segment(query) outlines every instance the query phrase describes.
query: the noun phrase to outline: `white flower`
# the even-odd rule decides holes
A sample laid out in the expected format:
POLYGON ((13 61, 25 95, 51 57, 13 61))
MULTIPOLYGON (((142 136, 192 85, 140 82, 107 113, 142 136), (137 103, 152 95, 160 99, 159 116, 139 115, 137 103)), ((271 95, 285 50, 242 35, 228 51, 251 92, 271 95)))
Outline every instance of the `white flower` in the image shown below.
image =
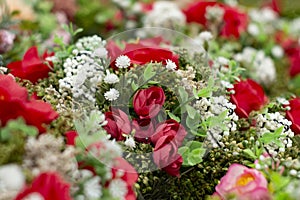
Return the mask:
POLYGON ((100 178, 99 176, 95 176, 84 183, 84 194, 87 198, 88 199, 99 199, 102 195, 102 186, 100 184, 100 178))
POLYGON ((31 193, 30 193, 26 196, 24 196, 26 197, 22 199, 24 200, 44 200, 43 196, 39 193, 35 192, 31 193))
POLYGON ((176 64, 171 60, 169 58, 166 62, 166 69, 171 70, 175 70, 177 68, 176 64))
POLYGON ((222 21, 224 14, 225 13, 224 8, 218 7, 220 6, 209 6, 206 8, 205 17, 208 20, 220 22, 222 21))
POLYGON ((217 59, 218 63, 220 63, 222 65, 228 65, 229 61, 227 58, 223 57, 218 57, 217 59))
POLYGON ((253 36, 258 36, 260 32, 260 31, 257 25, 252 23, 250 25, 249 23, 247 30, 249 33, 250 34, 253 36))
POLYGON ((109 191, 112 196, 112 197, 116 198, 121 199, 123 200, 128 191, 127 186, 127 184, 121 179, 115 179, 111 181, 109 185, 109 191))
POLYGON ((7 191, 19 191, 24 186, 25 182, 25 178, 20 167, 18 165, 14 164, 9 164, 0 167, 0 193, 7 191))
POLYGON ((129 67, 131 62, 129 57, 125 55, 123 55, 119 56, 116 60, 116 66, 119 68, 127 68, 129 67))
POLYGON ((224 81, 222 80, 221 82, 222 86, 226 87, 224 88, 229 88, 230 89, 234 88, 233 84, 229 83, 231 82, 224 81))
POLYGON ((104 96, 106 100, 112 101, 117 100, 120 94, 119 95, 119 91, 113 88, 110 88, 110 90, 106 92, 105 92, 104 96))
POLYGON ((200 33, 198 37, 199 37, 200 40, 204 41, 208 41, 212 39, 213 37, 211 33, 212 32, 206 31, 204 31, 200 33))
POLYGON ((283 47, 281 47, 277 45, 273 47, 271 51, 273 56, 277 58, 282 58, 284 54, 284 52, 282 48, 283 47))
POLYGON ((129 136, 128 138, 127 136, 125 143, 124 144, 130 148, 133 149, 136 147, 135 142, 133 138, 129 136))
POLYGON ((119 79, 117 75, 112 73, 109 73, 109 71, 107 71, 107 74, 104 79, 104 82, 108 84, 114 84, 119 82, 119 79))

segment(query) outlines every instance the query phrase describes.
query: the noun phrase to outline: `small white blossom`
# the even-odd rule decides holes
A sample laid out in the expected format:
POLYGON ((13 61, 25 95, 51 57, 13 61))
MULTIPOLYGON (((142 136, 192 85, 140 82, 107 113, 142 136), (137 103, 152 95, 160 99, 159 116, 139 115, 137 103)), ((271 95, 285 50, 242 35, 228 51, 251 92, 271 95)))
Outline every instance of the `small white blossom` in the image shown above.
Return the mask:
POLYGON ((223 18, 225 12, 224 8, 217 6, 209 6, 206 8, 205 17, 206 19, 213 22, 220 22, 224 19, 223 18))
POLYGON ((224 88, 229 88, 230 89, 234 88, 233 84, 232 84, 229 82, 225 81, 221 81, 222 86, 226 87, 224 88))
POLYGON ((166 62, 166 69, 171 70, 175 70, 177 68, 176 64, 171 60, 169 58, 166 62))
POLYGON ((99 199, 102 195, 102 186, 100 184, 100 177, 98 176, 94 176, 94 177, 90 179, 84 183, 84 194, 87 198, 88 199, 99 199))
POLYGON ((253 36, 258 36, 260 32, 259 28, 256 24, 252 23, 250 24, 249 24, 247 29, 248 33, 252 35, 253 36))
POLYGON ((135 138, 128 136, 130 137, 127 137, 124 143, 126 146, 132 149, 134 149, 136 146, 134 139, 135 138))
POLYGON ((31 193, 30 193, 26 196, 24 196, 26 197, 22 199, 24 200, 45 200, 43 196, 39 193, 35 192, 31 193))
POLYGON ((119 79, 117 75, 109 72, 108 70, 107 73, 104 79, 104 82, 108 84, 114 84, 119 82, 119 79))
POLYGON ((282 48, 283 47, 281 47, 277 45, 273 47, 271 51, 273 56, 276 58, 282 58, 284 54, 284 52, 282 48))
POLYGON ((198 36, 200 40, 205 41, 209 41, 213 38, 213 34, 212 36, 211 32, 208 31, 204 31, 200 33, 199 36, 198 36))
POLYGON ((296 176, 297 175, 297 171, 293 169, 292 170, 291 169, 289 173, 291 174, 289 175, 296 176))
POLYGON ((223 57, 218 57, 217 59, 218 63, 220 63, 222 65, 228 65, 229 61, 227 58, 223 57))
POLYGON ((108 188, 111 195, 115 198, 122 199, 122 200, 125 199, 125 196, 127 193, 128 192, 127 185, 122 179, 115 179, 111 181, 108 188))
POLYGON ((20 167, 18 165, 12 164, 8 164, 0 167, 0 193, 2 193, 8 191, 19 191, 24 186, 25 182, 25 178, 20 167))
POLYGON ((119 95, 119 91, 113 88, 110 88, 110 90, 106 92, 105 92, 104 96, 106 100, 112 101, 117 100, 120 94, 119 95))
POLYGON ((131 62, 129 57, 125 55, 123 55, 119 56, 116 60, 116 66, 119 68, 127 68, 129 67, 131 62))

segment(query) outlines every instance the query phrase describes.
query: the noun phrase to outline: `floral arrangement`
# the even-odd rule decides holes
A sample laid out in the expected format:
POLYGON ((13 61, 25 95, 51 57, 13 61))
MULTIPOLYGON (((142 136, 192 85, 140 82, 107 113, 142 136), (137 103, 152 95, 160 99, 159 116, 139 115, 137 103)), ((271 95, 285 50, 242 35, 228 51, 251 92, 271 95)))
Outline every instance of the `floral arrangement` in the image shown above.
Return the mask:
POLYGON ((256 199, 299 200, 300 159, 300 137, 299 56, 300 46, 298 40, 300 33, 299 19, 284 18, 281 2, 273 0, 259 7, 254 8, 243 6, 232 0, 222 2, 201 0, 193 2, 173 1, 105 1, 102 6, 93 0, 89 6, 81 2, 65 1, 70 6, 64 7, 55 1, 44 3, 38 1, 28 4, 24 12, 12 12, 21 2, 4 4, 1 14, 3 23, 0 24, 0 50, 2 54, 0 72, 0 148, 2 152, 0 156, 0 199, 43 199, 47 200, 92 199, 209 199, 213 200, 234 199, 251 200, 256 199), (83 23, 79 16, 94 16, 98 7, 106 11, 89 22, 99 24, 99 29, 85 24, 83 29, 75 29, 83 23), (43 21, 40 16, 50 20, 51 30, 43 21), (95 28, 102 34, 88 36, 95 28), (110 18, 114 10, 118 11, 114 19, 110 18), (136 28, 122 33, 127 28, 136 28), (90 9, 77 9, 82 6, 90 9), (74 24, 67 25, 70 19, 74 24), (57 8, 61 13, 54 13, 57 8))

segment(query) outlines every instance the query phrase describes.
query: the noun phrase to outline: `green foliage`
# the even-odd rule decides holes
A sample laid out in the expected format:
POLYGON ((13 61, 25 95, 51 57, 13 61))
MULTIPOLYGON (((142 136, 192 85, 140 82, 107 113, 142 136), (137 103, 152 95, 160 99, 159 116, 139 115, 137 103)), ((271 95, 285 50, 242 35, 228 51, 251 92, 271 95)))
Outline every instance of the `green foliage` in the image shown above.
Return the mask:
POLYGON ((189 141, 183 146, 179 148, 178 152, 182 155, 183 159, 183 166, 193 166, 201 162, 202 162, 202 158, 204 154, 207 151, 202 147, 202 143, 197 141, 189 141))
POLYGON ((26 125, 23 119, 21 118, 20 118, 15 120, 11 120, 7 123, 5 127, 1 128, 0 129, 0 152, 1 150, 0 159, 0 165, 13 162, 21 162, 23 158, 25 141, 28 136, 35 136, 38 134, 38 130, 34 127, 26 125))

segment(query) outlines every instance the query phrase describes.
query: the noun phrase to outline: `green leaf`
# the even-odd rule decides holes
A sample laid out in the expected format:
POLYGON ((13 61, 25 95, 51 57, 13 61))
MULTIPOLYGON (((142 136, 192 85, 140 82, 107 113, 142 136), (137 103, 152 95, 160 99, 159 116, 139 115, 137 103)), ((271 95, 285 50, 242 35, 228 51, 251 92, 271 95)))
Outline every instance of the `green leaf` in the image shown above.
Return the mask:
POLYGON ((249 156, 254 159, 257 159, 257 157, 252 150, 248 149, 244 149, 243 152, 249 156))
POLYGON ((281 127, 277 129, 276 129, 274 133, 270 132, 266 133, 259 139, 262 143, 266 144, 270 144, 269 143, 277 141, 276 143, 278 143, 278 141, 280 137, 284 127, 283 126, 281 127))
POLYGON ((168 111, 167 113, 170 118, 178 122, 180 122, 180 118, 173 114, 172 112, 168 111))
POLYGON ((197 112, 192 106, 188 105, 185 106, 189 117, 193 119, 195 119, 195 114, 196 116, 197 112))
POLYGON ((131 86, 134 92, 135 91, 138 89, 138 85, 137 85, 133 82, 132 81, 131 86))
POLYGON ((182 146, 184 147, 180 147, 178 150, 178 153, 182 156, 183 160, 183 164, 181 165, 188 166, 188 160, 189 148, 185 146, 182 146))
POLYGON ((150 79, 156 74, 153 70, 153 68, 151 64, 149 64, 146 68, 143 75, 144 75, 144 78, 146 81, 150 79))
POLYGON ((193 150, 189 153, 188 158, 188 164, 191 166, 193 166, 201 162, 202 162, 202 158, 205 152, 205 150, 201 148, 198 148, 193 150))
POLYGON ((184 88, 185 87, 179 87, 178 91, 179 93, 181 102, 179 103, 183 103, 188 101, 188 94, 184 88))

